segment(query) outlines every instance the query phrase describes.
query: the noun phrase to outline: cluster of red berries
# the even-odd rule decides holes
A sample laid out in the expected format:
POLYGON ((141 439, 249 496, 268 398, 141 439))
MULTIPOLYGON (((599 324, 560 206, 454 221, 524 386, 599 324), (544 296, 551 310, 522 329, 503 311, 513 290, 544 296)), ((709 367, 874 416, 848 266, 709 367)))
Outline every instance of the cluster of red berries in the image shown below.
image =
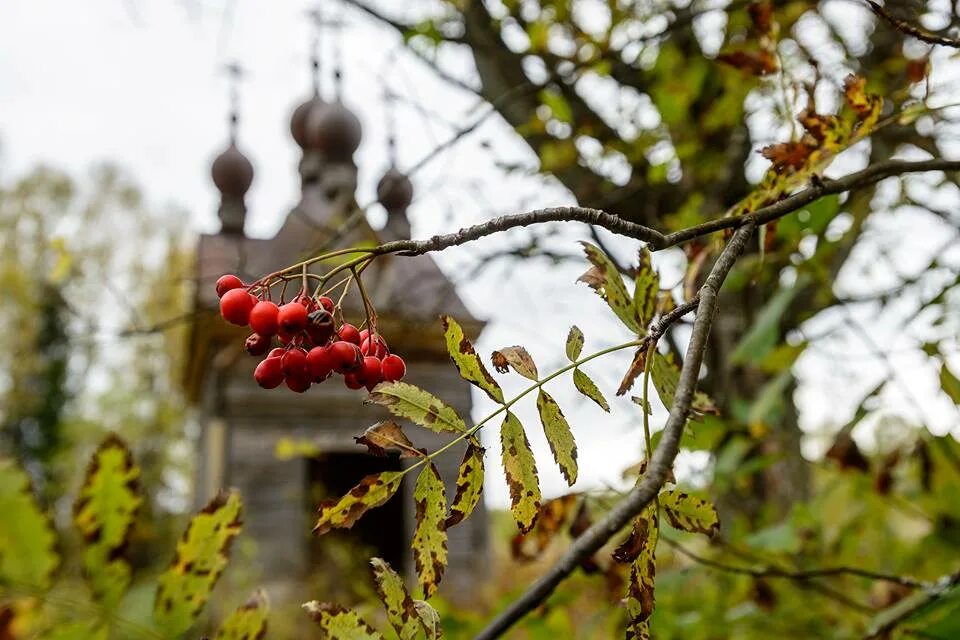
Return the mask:
POLYGON ((266 356, 255 369, 254 378, 262 388, 273 389, 285 382, 291 390, 302 393, 315 383, 320 383, 335 373, 341 374, 348 389, 372 388, 381 381, 398 381, 405 375, 406 368, 403 359, 390 353, 386 341, 377 333, 344 322, 337 328, 334 317, 335 303, 326 296, 314 297, 301 293, 292 301, 279 306, 270 300, 261 299, 249 292, 248 288, 236 275, 223 275, 216 283, 222 317, 232 324, 251 327, 253 333, 246 339, 245 348, 251 356, 266 356), (274 336, 281 346, 274 347, 274 336))

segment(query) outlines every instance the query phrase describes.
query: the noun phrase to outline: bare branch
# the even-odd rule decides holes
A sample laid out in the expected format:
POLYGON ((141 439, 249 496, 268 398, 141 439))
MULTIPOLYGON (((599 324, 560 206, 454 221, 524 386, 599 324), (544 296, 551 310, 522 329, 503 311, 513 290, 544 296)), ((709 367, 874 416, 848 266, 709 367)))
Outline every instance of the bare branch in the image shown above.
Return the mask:
POLYGON ((956 586, 960 585, 960 570, 938 580, 935 585, 904 599, 879 614, 865 637, 869 640, 879 640, 890 637, 889 633, 919 611, 951 593, 956 586))
POLYGON ((638 484, 600 520, 596 522, 571 544, 560 560, 513 602, 476 636, 477 640, 491 640, 499 637, 521 618, 541 604, 580 564, 584 559, 592 555, 656 497, 667 478, 679 449, 680 439, 689 414, 710 330, 717 308, 717 299, 720 288, 733 265, 743 250, 755 227, 749 223, 736 231, 716 262, 700 290, 696 316, 672 406, 659 444, 651 458, 647 470, 638 484))
POLYGON ((945 46, 953 48, 960 48, 960 40, 946 37, 935 34, 905 21, 894 16, 887 11, 885 7, 872 0, 865 0, 871 11, 880 18, 890 24, 894 29, 928 44, 945 46))

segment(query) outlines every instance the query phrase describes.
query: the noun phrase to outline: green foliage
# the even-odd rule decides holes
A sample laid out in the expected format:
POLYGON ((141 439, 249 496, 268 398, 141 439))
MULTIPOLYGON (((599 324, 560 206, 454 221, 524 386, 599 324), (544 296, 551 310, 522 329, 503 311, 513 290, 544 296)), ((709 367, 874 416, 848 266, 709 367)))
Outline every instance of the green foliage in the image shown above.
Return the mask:
POLYGON ((3 516, 0 520, 0 587, 6 587, 44 590, 49 587, 53 573, 60 562, 55 549, 55 535, 49 519, 41 512, 32 493, 28 476, 9 459, 0 458, 0 512, 3 516))
POLYGON ((190 628, 205 605, 209 595, 228 562, 230 546, 240 532, 242 503, 238 492, 220 492, 192 519, 177 545, 175 555, 168 569, 159 576, 153 616, 168 635, 176 637, 190 628))
POLYGON ((585 396, 593 401, 605 411, 609 413, 610 409, 609 404, 596 384, 589 376, 580 369, 576 368, 573 373, 573 381, 577 390, 585 396))
POLYGON ((458 469, 458 475, 455 495, 450 508, 450 514, 446 521, 446 527, 450 528, 467 518, 481 500, 484 478, 484 449, 476 442, 471 440, 468 445, 458 469))
POLYGON ((577 450, 575 441, 569 425, 559 406, 553 398, 541 388, 537 398, 537 407, 544 432, 552 453, 567 483, 572 486, 576 481, 578 472, 577 461, 577 450))
POLYGON ((605 300, 611 309, 626 327, 633 333, 637 335, 643 335, 645 330, 638 317, 637 311, 627 290, 622 277, 614 264, 604 252, 594 245, 582 242, 587 259, 593 266, 577 280, 586 284, 605 300))
POLYGON ((389 622, 396 632, 400 640, 414 640, 418 635, 422 626, 417 608, 414 601, 408 593, 401 577, 391 568, 387 562, 379 558, 372 558, 371 563, 376 589, 381 601, 384 606, 389 622))
POLYGON ((366 476, 345 495, 338 499, 332 499, 322 502, 318 508, 318 519, 314 529, 314 534, 321 535, 335 528, 350 528, 368 510, 382 505, 394 495, 399 488, 403 477, 403 472, 384 472, 366 476))
POLYGON ((576 326, 572 326, 569 331, 565 347, 566 354, 569 360, 572 362, 576 361, 580 356, 584 345, 584 333, 576 326))
POLYGON ((435 593, 447 564, 447 535, 445 522, 447 506, 444 484, 438 471, 432 463, 428 463, 420 473, 414 489, 414 496, 416 525, 412 543, 417 575, 423 592, 428 598, 435 593))
POLYGON ((132 574, 130 565, 123 555, 142 501, 138 484, 140 472, 127 445, 118 437, 112 435, 103 441, 91 459, 83 486, 74 507, 74 523, 84 537, 85 545, 83 556, 85 573, 95 595, 105 608, 112 609, 116 607, 131 582, 132 574))
POLYGON ((716 536, 719 532, 720 526, 719 516, 715 507, 707 501, 679 490, 662 491, 658 498, 660 504, 671 526, 679 530, 692 533, 700 533, 710 537, 716 536))
POLYGON ((437 432, 464 432, 468 429, 462 418, 451 408, 431 394, 411 384, 403 382, 385 382, 377 385, 370 395, 370 400, 385 407, 396 416, 409 419, 419 425, 437 432))
POLYGON ((462 328, 451 316, 441 316, 447 349, 461 376, 481 389, 493 400, 500 403, 504 402, 503 391, 486 369, 469 340, 465 337, 462 328))
POLYGON ((382 640, 383 636, 371 627, 355 612, 335 604, 311 601, 304 604, 303 608, 318 626, 321 640, 382 640))
POLYGON ((266 637, 267 629, 267 619, 269 611, 269 604, 266 593, 259 589, 249 600, 230 614, 220 627, 216 636, 216 640, 260 640, 266 637))
POLYGON ((529 532, 536 521, 541 502, 541 497, 536 465, 526 434, 522 425, 513 413, 507 411, 500 431, 504 471, 511 498, 511 508, 518 527, 523 532, 529 532))
MULTIPOLYGON (((680 369, 673 359, 672 354, 664 355, 654 351, 650 369, 650 375, 661 401, 665 407, 672 407, 675 392, 679 381, 680 369)), ((692 409, 695 414, 717 414, 717 409, 712 400, 704 392, 696 391, 692 404, 692 409)))

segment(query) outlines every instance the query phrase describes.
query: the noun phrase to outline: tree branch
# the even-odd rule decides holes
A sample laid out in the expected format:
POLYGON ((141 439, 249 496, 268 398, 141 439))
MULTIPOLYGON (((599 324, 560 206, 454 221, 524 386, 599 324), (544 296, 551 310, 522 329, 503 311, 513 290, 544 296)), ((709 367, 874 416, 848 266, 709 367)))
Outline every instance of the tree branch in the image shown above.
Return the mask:
POLYGON ((891 25, 894 29, 928 44, 945 46, 953 48, 960 48, 960 40, 941 36, 923 29, 898 18, 890 14, 885 7, 872 0, 864 0, 874 14, 891 25))
POLYGON ((513 602, 476 636, 476 640, 490 640, 497 638, 529 612, 537 607, 580 565, 581 561, 592 555, 657 496, 665 481, 679 450, 680 439, 689 414, 709 333, 717 308, 718 293, 727 275, 744 248, 755 227, 749 223, 737 230, 715 263, 700 291, 697 313, 670 413, 660 443, 652 455, 646 472, 638 484, 600 520, 596 522, 571 544, 560 560, 513 602))
POLYGON ((877 616, 865 637, 868 640, 879 640, 890 637, 889 633, 919 611, 951 593, 960 583, 960 570, 938 580, 936 584, 922 591, 905 598, 896 604, 884 610, 877 616))

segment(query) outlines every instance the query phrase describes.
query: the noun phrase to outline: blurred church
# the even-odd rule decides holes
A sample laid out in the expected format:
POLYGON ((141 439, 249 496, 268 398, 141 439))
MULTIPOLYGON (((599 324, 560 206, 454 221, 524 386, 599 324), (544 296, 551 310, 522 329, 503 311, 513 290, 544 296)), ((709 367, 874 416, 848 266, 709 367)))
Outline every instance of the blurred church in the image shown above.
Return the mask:
MULTIPOLYGON (((359 558, 364 569, 369 555, 385 557, 398 571, 412 573, 410 546, 414 522, 413 477, 407 478, 400 492, 387 504, 368 513, 351 531, 311 536, 318 501, 345 493, 368 473, 401 468, 404 460, 370 456, 353 438, 387 414, 381 408, 363 404, 363 394, 346 389, 337 377, 297 395, 285 387, 264 391, 254 381, 252 373, 259 359, 248 356, 242 346, 247 332, 222 321, 216 312, 218 300, 213 284, 219 274, 235 273, 247 282, 322 251, 411 237, 407 209, 414 197, 413 183, 392 164, 379 181, 376 196, 388 215, 384 228, 373 229, 355 201, 358 171, 353 157, 362 140, 361 123, 339 97, 327 100, 320 88, 317 57, 313 61, 314 94, 293 110, 289 130, 300 151, 300 197, 273 238, 250 238, 244 232, 246 213, 245 196, 255 177, 252 163, 239 148, 236 100, 230 116, 230 136, 226 149, 213 161, 212 179, 220 194, 220 232, 200 236, 196 262, 198 284, 189 343, 186 387, 200 424, 195 499, 202 506, 221 486, 239 488, 245 503, 243 538, 254 541, 257 581, 282 600, 296 589, 298 598, 331 596, 302 590, 320 574, 329 581, 361 578, 337 575, 334 544, 358 544, 368 553, 359 558), (277 443, 309 443, 310 455, 277 456, 277 443)), ((471 415, 471 390, 449 363, 438 318, 440 312, 454 316, 474 339, 483 325, 471 316, 451 284, 431 258, 385 256, 364 271, 364 282, 378 312, 378 325, 393 351, 405 357, 408 369, 406 381, 430 390, 465 416, 471 415)), ((488 566, 486 513, 482 501, 471 517, 449 531, 450 564, 442 589, 467 595, 488 566)), ((437 463, 452 499, 462 448, 439 457, 437 463)), ((447 440, 410 424, 405 429, 416 445, 432 449, 447 440)), ((364 317, 358 295, 346 297, 344 317, 358 319, 364 317)))

